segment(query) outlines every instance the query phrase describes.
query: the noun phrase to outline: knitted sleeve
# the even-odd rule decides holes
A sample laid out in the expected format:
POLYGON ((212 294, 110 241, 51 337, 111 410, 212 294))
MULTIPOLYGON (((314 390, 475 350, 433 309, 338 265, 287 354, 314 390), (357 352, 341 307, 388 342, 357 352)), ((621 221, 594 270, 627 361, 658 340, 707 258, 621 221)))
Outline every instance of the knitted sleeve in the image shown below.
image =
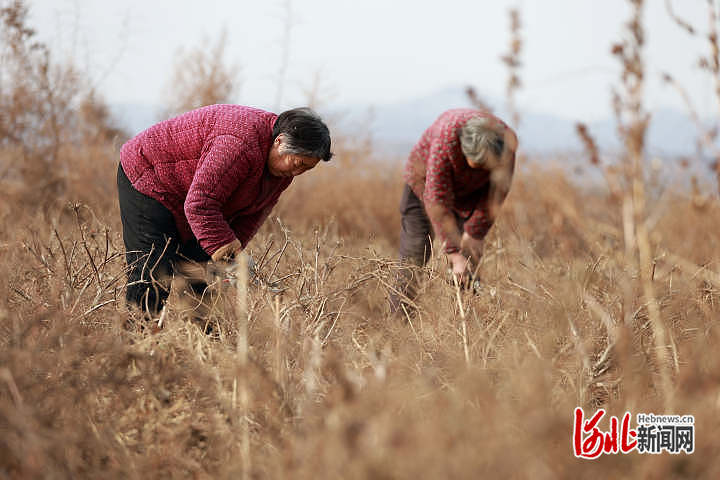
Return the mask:
POLYGON ((246 147, 240 139, 231 135, 220 135, 212 139, 205 147, 197 167, 184 204, 185 215, 193 233, 204 250, 211 255, 220 247, 233 241, 236 236, 222 214, 222 207, 250 172, 250 163, 246 160, 245 151, 246 147))
POLYGON ((449 146, 448 139, 442 137, 434 139, 430 146, 428 157, 426 161, 426 176, 423 200, 428 216, 439 239, 444 245, 445 253, 453 253, 460 250, 460 238, 452 210, 454 202, 453 173, 452 165, 449 156, 449 146))

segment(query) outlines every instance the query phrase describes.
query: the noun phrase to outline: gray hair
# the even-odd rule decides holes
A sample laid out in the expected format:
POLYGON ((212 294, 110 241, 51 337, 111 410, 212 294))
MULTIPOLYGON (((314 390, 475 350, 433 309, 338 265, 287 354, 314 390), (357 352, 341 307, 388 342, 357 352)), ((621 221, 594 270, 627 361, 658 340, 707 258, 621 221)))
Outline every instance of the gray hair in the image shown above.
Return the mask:
POLYGON ((467 121, 461 129, 459 137, 462 151, 469 162, 475 164, 482 164, 486 162, 489 153, 499 156, 501 155, 504 147, 504 141, 503 136, 491 128, 491 124, 489 119, 481 117, 473 117, 467 121))

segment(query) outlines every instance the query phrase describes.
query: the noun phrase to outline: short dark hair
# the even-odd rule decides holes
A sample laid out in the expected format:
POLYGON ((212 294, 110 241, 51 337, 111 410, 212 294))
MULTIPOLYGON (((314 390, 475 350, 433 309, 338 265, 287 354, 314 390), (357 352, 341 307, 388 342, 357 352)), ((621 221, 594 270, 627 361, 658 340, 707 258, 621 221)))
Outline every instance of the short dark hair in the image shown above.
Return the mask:
POLYGON ((318 114, 309 108, 295 108, 281 113, 276 120, 273 128, 272 141, 279 135, 283 133, 285 141, 283 152, 288 153, 322 159, 324 161, 329 161, 333 155, 331 151, 331 140, 329 130, 318 114))

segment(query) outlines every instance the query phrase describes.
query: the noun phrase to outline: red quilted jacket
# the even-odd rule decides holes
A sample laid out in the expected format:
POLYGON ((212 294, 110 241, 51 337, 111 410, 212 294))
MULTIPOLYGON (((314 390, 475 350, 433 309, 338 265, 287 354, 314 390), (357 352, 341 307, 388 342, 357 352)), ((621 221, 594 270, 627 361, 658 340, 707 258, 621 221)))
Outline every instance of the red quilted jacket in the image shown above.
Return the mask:
POLYGON ((182 240, 187 241, 194 236, 206 252, 211 255, 219 248, 237 238, 245 246, 254 235, 292 179, 272 176, 265 166, 272 143, 272 129, 277 116, 272 113, 253 108, 235 105, 212 105, 195 110, 155 125, 140 133, 122 146, 120 156, 123 169, 135 189, 161 203, 173 213, 182 240))

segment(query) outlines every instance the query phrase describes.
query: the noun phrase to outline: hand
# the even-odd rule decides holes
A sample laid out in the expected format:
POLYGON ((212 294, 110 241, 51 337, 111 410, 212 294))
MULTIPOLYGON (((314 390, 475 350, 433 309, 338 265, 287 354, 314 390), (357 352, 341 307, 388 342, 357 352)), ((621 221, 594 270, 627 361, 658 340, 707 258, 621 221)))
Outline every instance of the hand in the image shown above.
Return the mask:
POLYGON ((463 285, 469 277, 470 273, 467 268, 471 265, 466 256, 459 252, 452 253, 446 254, 451 264, 453 276, 457 279, 459 285, 463 285))
POLYGON ((457 285, 463 290, 467 289, 476 295, 480 294, 483 290, 483 288, 479 278, 472 266, 472 262, 460 252, 452 254, 448 254, 448 258, 452 265, 451 271, 453 276, 457 281, 457 285))
POLYGON ((204 262, 182 261, 179 261, 175 264, 176 272, 190 282, 207 282, 208 276, 207 264, 204 262))
POLYGON ((211 255, 213 262, 232 262, 236 255, 242 251, 242 244, 238 239, 234 239, 233 241, 227 244, 222 246, 216 251, 211 255))
POLYGON ((484 243, 483 239, 477 239, 464 232, 462 235, 460 246, 460 250, 463 256, 469 258, 472 265, 473 273, 483 254, 484 247, 484 243))

